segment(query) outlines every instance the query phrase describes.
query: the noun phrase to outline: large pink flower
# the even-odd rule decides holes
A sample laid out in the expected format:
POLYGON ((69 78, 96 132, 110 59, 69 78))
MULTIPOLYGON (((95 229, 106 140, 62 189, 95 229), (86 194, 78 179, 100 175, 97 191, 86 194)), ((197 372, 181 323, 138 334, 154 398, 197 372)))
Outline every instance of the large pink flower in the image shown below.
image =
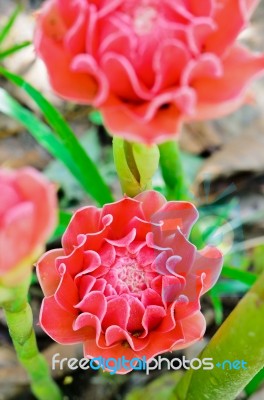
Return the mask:
POLYGON ((118 358, 124 356, 128 359, 145 357, 149 360, 157 354, 183 348, 202 338, 205 330, 205 321, 200 309, 200 296, 214 285, 219 275, 222 263, 221 253, 215 248, 208 247, 199 252, 188 240, 190 230, 197 217, 197 211, 191 203, 173 201, 167 202, 163 196, 153 190, 141 194, 132 199, 126 197, 119 201, 105 206, 101 209, 91 206, 82 208, 75 213, 62 239, 63 248, 47 252, 38 262, 37 269, 39 280, 45 296, 42 305, 40 317, 40 325, 55 341, 66 344, 84 342, 84 355, 89 358, 100 357, 113 357, 118 358))
POLYGON ((73 0, 48 0, 39 13, 35 39, 36 50, 47 66, 53 88, 62 97, 81 103, 93 104, 101 110, 107 127, 111 133, 132 140, 148 143, 160 142, 170 139, 179 132, 181 122, 185 120, 206 119, 223 115, 232 111, 244 101, 246 87, 250 80, 264 70, 264 56, 253 55, 239 44, 234 43, 241 30, 245 27, 258 1, 253 0, 73 0))
POLYGON ((43 250, 45 243, 55 226, 56 220, 56 208, 57 204, 55 187, 43 176, 37 171, 32 168, 25 168, 15 171, 0 169, 0 284, 9 285, 16 285, 31 272, 31 266, 35 260, 43 250))

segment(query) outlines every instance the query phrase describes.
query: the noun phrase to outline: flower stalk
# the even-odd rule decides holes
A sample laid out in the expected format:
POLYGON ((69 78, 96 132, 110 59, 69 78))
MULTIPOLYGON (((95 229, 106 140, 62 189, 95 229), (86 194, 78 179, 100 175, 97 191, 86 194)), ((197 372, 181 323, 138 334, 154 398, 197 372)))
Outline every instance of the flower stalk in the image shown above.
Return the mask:
POLYGON ((172 399, 183 400, 204 400, 208 399, 221 400, 230 400, 234 399, 264 366, 264 345, 263 326, 264 304, 264 274, 262 274, 256 283, 240 302, 216 333, 206 348, 200 354, 199 358, 213 358, 214 364, 228 360, 233 361, 238 360, 246 362, 246 368, 232 369, 228 366, 218 368, 216 367, 210 371, 201 369, 195 371, 190 369, 184 376, 175 388, 172 399))
POLYGON ((159 145, 160 157, 160 164, 162 175, 167 187, 167 198, 170 200, 190 200, 190 195, 187 184, 184 171, 183 169, 178 141, 174 140, 163 143, 159 145))
POLYGON ((152 189, 152 178, 158 168, 159 162, 159 151, 156 145, 149 146, 136 143, 129 142, 114 136, 113 143, 113 148, 114 160, 123 193, 130 197, 134 197, 143 191, 152 189))
POLYGON ((62 398, 60 391, 50 374, 48 365, 43 355, 39 352, 33 327, 33 317, 31 308, 27 300, 28 289, 30 284, 30 279, 28 278, 21 285, 11 288, 4 288, 0 287, 0 293, 4 293, 3 299, 7 299, 0 305, 3 307, 9 331, 11 337, 19 360, 28 373, 31 383, 31 390, 38 400, 47 400, 51 399, 56 400, 61 400, 62 398))

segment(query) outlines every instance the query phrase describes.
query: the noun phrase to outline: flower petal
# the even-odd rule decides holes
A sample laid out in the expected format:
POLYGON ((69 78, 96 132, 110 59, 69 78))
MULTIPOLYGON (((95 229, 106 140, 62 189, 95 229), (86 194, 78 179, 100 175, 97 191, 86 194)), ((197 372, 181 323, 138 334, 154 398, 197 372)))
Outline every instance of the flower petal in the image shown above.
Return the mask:
POLYGON ((79 303, 75 305, 75 308, 79 308, 82 312, 86 312, 94 315, 97 316, 100 321, 103 319, 106 312, 107 306, 107 302, 104 295, 100 292, 98 291, 95 291, 88 293, 79 303))
POLYGON ((214 31, 207 40, 205 46, 205 50, 208 51, 213 52, 218 55, 222 55, 232 44, 237 37, 240 32, 245 26, 247 21, 258 2, 255 0, 220 0, 214 17, 214 20, 217 25, 217 30, 214 31), (226 22, 232 19, 232 23, 228 24, 226 22))
POLYGON ((54 249, 45 253, 38 261, 36 269, 37 274, 40 285, 43 292, 45 296, 52 296, 55 292, 58 287, 60 280, 60 276, 56 267, 56 259, 59 257, 64 255, 63 249, 54 249))
POLYGON ((62 244, 67 254, 71 253, 74 247, 77 243, 77 236, 81 234, 93 233, 97 232, 101 229, 100 224, 100 219, 101 211, 96 208, 97 207, 89 206, 88 207, 84 207, 75 212, 62 238, 62 244))
POLYGON ((51 297, 47 297, 43 300, 40 312, 40 324, 42 328, 52 339, 61 344, 72 344, 76 343, 83 342, 88 339, 94 338, 95 336, 94 328, 89 327, 85 327, 76 331, 73 330, 73 326, 75 319, 77 315, 72 312, 68 312, 60 306, 55 300, 54 296, 49 296, 51 297))
POLYGON ((118 297, 108 301, 107 306, 107 310, 104 318, 102 324, 104 330, 106 330, 109 326, 116 325, 120 326, 121 328, 126 329, 129 317, 129 306, 127 302, 124 298, 118 297))
POLYGON ((223 263, 223 256, 221 252, 217 248, 208 246, 200 251, 196 253, 196 257, 192 267, 191 273, 199 275, 205 274, 203 281, 204 286, 203 287, 202 293, 207 292, 210 288, 214 286, 219 277, 223 263))

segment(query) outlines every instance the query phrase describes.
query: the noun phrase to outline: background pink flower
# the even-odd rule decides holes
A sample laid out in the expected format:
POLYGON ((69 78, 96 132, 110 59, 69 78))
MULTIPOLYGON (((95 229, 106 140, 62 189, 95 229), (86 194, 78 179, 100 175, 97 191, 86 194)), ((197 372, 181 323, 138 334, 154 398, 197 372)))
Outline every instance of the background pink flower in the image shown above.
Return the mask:
POLYGON ((20 279, 30 273, 32 264, 42 251, 46 241, 55 227, 56 221, 56 210, 57 202, 56 193, 54 185, 47 181, 44 176, 32 168, 25 168, 15 171, 0 169, 0 241, 0 281, 11 283, 15 285, 20 283, 20 279), (11 282, 8 277, 12 276, 11 282))
POLYGON ((264 56, 253 55, 240 45, 234 42, 241 31, 246 25, 258 1, 254 0, 134 0, 47 0, 38 17, 35 39, 36 50, 47 66, 52 86, 57 93, 66 99, 81 103, 93 104, 101 110, 106 126, 112 134, 121 136, 127 139, 148 143, 161 142, 169 139, 178 133, 182 121, 217 117, 232 111, 244 101, 246 85, 264 69, 264 56))
MULTIPOLYGON (((62 249, 48 251, 38 262, 37 269, 39 280, 45 296, 41 307, 40 320, 41 326, 55 341, 66 344, 84 342, 84 355, 89 358, 100 357, 119 357, 124 356, 128 359, 146 356, 147 360, 161 353, 183 348, 202 338, 205 330, 205 321, 200 309, 200 296, 214 285, 219 275, 222 264, 222 255, 216 248, 208 247, 199 252, 188 240, 189 233, 198 216, 197 211, 191 203, 174 201, 168 202, 159 192, 149 191, 138 195, 133 199, 126 197, 119 201, 105 206, 101 209, 91 206, 82 208, 75 213, 62 239, 62 249)), ((118 371, 124 373, 129 371, 118 371)))

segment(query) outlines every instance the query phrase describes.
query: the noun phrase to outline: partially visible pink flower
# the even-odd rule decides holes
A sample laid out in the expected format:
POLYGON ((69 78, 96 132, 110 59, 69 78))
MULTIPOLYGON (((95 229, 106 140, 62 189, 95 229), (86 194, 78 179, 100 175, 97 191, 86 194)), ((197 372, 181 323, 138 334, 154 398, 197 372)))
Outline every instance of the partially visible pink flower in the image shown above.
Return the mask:
MULTIPOLYGON (((145 356, 148 360, 161 353, 187 347, 203 337, 205 330, 205 321, 200 309, 200 296, 214 285, 219 275, 222 264, 222 255, 216 248, 207 247, 199 252, 188 240, 189 233, 198 216, 197 209, 189 202, 167 201, 162 195, 154 191, 146 191, 133 199, 125 197, 120 201, 106 205, 101 209, 91 206, 82 208, 75 213, 62 239, 63 248, 47 252, 39 261, 37 265, 38 278, 45 296, 41 307, 40 322, 43 329, 57 342, 67 344, 82 342, 84 346, 84 355, 89 358, 100 357, 106 358, 111 357, 118 358, 124 356, 129 360, 145 356)), ((129 372, 123 369, 119 373, 129 372)))
POLYGON ((55 187, 40 173, 32 168, 24 168, 15 171, 0 169, 0 282, 13 286, 21 283, 21 279, 30 273, 32 264, 43 250, 46 241, 55 227, 56 221, 56 208, 57 204, 55 187))
POLYGON ((245 101, 245 91, 250 81, 264 70, 264 56, 252 54, 236 42, 238 35, 247 25, 251 15, 259 1, 254 0, 68 0, 47 0, 39 14, 35 38, 36 53, 45 61, 53 88, 60 96, 79 103, 92 104, 101 110, 106 126, 111 133, 129 140, 147 143, 156 143, 170 139, 179 133, 181 123, 185 121, 218 117, 231 112, 245 101))

